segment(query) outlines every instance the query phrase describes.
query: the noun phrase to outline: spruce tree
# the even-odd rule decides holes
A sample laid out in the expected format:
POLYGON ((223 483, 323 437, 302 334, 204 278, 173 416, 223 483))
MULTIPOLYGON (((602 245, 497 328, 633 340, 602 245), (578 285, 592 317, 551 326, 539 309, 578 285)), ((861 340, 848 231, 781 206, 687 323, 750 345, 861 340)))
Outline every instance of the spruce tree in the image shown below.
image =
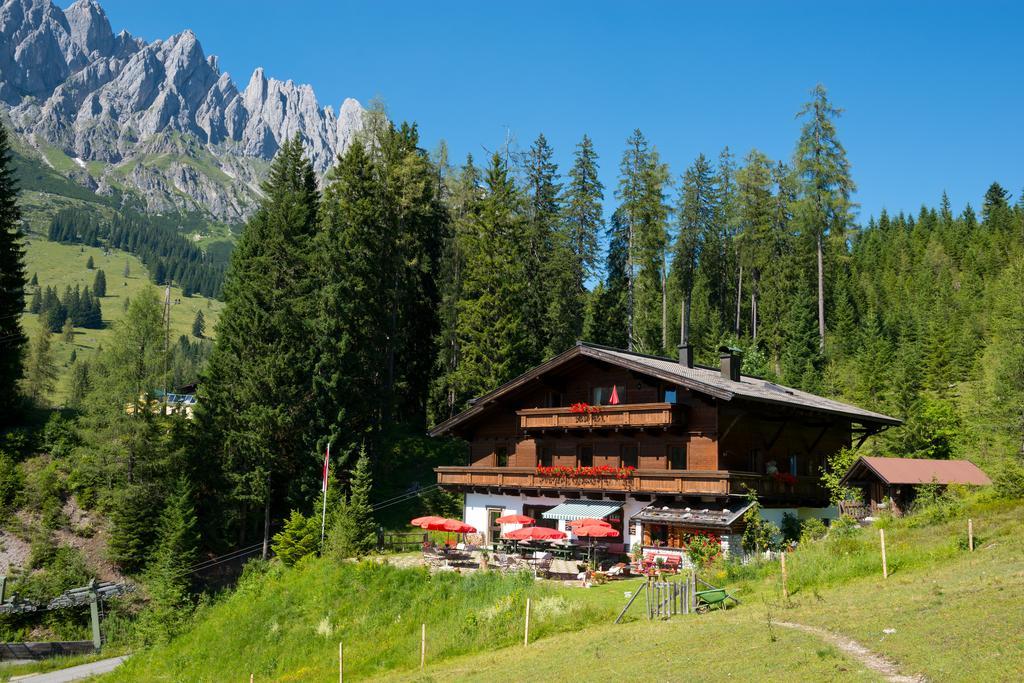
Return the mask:
POLYGON ((94 264, 94 260, 92 255, 90 255, 87 260, 86 264, 86 268, 89 270, 93 270, 95 266, 94 264))
POLYGON ((226 302, 217 327, 218 338, 201 384, 196 421, 220 459, 229 486, 224 504, 236 508, 240 543, 246 541, 246 533, 257 529, 268 544, 273 501, 278 501, 278 512, 287 511, 289 495, 295 495, 312 460, 312 381, 314 357, 312 344, 316 289, 312 275, 312 238, 315 233, 319 197, 314 170, 304 154, 299 136, 285 142, 272 162, 258 210, 247 224, 234 251, 224 288, 226 302), (262 514, 249 514, 253 508, 262 508, 262 514))
POLYGON ((22 330, 20 317, 24 307, 25 270, 21 228, 21 214, 17 199, 18 189, 14 173, 13 160, 6 127, 0 123, 0 386, 7 387, 0 395, 0 423, 14 414, 17 396, 10 388, 16 386, 23 373, 22 364, 23 351, 27 340, 22 330))
POLYGON ((54 389, 58 374, 51 347, 50 332, 41 327, 34 336, 30 348, 22 382, 25 395, 38 405, 45 405, 47 398, 54 389))
POLYGON ((557 166, 553 160, 553 151, 542 132, 534 142, 526 156, 527 214, 522 237, 526 245, 524 267, 528 280, 535 283, 546 282, 550 284, 545 287, 534 286, 526 290, 526 315, 541 322, 533 339, 531 354, 535 362, 564 350, 567 344, 572 344, 573 330, 578 327, 572 316, 577 304, 571 284, 572 252, 564 234, 559 231, 561 203, 557 166))
POLYGON ((629 237, 628 228, 624 223, 622 210, 618 209, 613 213, 609 226, 609 244, 606 263, 606 279, 602 287, 594 291, 590 327, 587 340, 619 348, 627 348, 629 344, 629 267, 628 248, 629 237))
POLYGON ((667 346, 667 251, 669 240, 667 225, 669 208, 665 202, 669 179, 667 166, 661 162, 657 151, 650 147, 641 130, 635 130, 627 141, 627 148, 621 161, 619 185, 616 195, 620 202, 622 220, 628 232, 628 280, 627 301, 629 321, 629 347, 644 352, 655 353, 667 346))
POLYGON ((198 310, 194 318, 192 325, 192 336, 201 339, 205 336, 205 318, 202 311, 198 310))
POLYGON ((101 269, 97 270, 92 289, 95 296, 98 297, 106 297, 106 290, 107 286, 105 272, 101 269))
POLYGON ((361 448, 350 483, 350 492, 343 506, 338 510, 335 522, 332 526, 331 547, 335 554, 342 557, 360 556, 371 552, 376 546, 376 525, 370 500, 372 481, 370 463, 365 448, 361 448))
POLYGON ((485 173, 486 191, 465 241, 465 267, 458 309, 458 340, 461 363, 452 378, 459 404, 472 397, 482 395, 527 370, 535 361, 532 355, 534 331, 538 321, 528 315, 526 289, 538 284, 527 281, 525 265, 525 245, 521 237, 524 221, 521 196, 513 181, 503 158, 495 152, 485 173))
POLYGON ((29 308, 29 312, 33 314, 39 314, 42 308, 42 294, 40 288, 36 287, 31 298, 29 308))
POLYGON ((587 281, 595 272, 598 256, 598 238, 604 227, 602 211, 603 187, 598 177, 598 158, 590 138, 585 135, 576 149, 563 204, 563 216, 556 236, 557 254, 563 256, 552 275, 553 290, 557 292, 549 313, 552 331, 547 355, 563 351, 583 335, 584 312, 588 304, 587 281))
POLYGON ((62 339, 66 342, 72 342, 74 338, 74 327, 70 318, 66 319, 61 333, 62 335, 62 339))
POLYGON ((472 155, 468 155, 458 177, 449 182, 450 187, 447 191, 447 203, 449 216, 439 271, 439 330, 436 341, 437 355, 434 366, 435 378, 431 388, 430 422, 437 423, 452 417, 462 405, 466 397, 460 395, 455 380, 461 357, 458 307, 463 295, 463 282, 466 263, 466 243, 471 233, 478 212, 482 193, 480 173, 474 164, 472 155))
POLYGON ((320 424, 342 452, 364 441, 372 460, 378 456, 384 425, 400 424, 424 428, 433 353, 423 347, 437 335, 437 270, 445 235, 445 214, 437 198, 436 170, 419 147, 417 127, 407 124, 394 127, 377 107, 370 110, 360 144, 351 146, 332 172, 325 189, 316 252, 317 275, 320 280, 320 308, 316 324, 319 343, 315 386, 320 424))
POLYGON ((680 330, 684 329, 689 332, 692 315, 694 286, 698 267, 707 248, 714 246, 716 198, 712 165, 701 153, 686 171, 681 181, 681 188, 677 210, 677 236, 673 252, 672 269, 672 282, 683 309, 681 313, 686 319, 680 321, 680 330))
POLYGON ((842 244, 852 219, 853 203, 850 196, 856 189, 844 148, 838 139, 834 120, 842 114, 842 110, 832 105, 823 86, 819 84, 811 92, 812 98, 797 115, 807 119, 802 128, 795 155, 795 169, 800 181, 800 199, 796 212, 802 234, 813 244, 817 268, 817 299, 819 338, 819 348, 824 349, 826 330, 825 307, 825 261, 826 239, 837 245, 842 244))
POLYGON ((190 596, 191 570, 197 557, 199 540, 192 488, 187 479, 180 477, 164 504, 155 533, 155 545, 145 575, 147 591, 150 597, 149 609, 143 615, 139 628, 148 643, 165 642, 175 635, 183 628, 189 616, 191 604, 190 596))

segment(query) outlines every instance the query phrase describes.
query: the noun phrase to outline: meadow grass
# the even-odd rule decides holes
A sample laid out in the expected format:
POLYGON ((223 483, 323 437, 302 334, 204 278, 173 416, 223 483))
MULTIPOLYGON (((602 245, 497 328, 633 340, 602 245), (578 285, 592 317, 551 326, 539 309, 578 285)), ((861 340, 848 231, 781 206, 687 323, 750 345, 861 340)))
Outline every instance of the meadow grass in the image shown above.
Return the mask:
POLYGON ((604 617, 604 613, 562 595, 527 574, 503 575, 493 571, 464 576, 446 572, 432 575, 424 569, 403 569, 375 561, 356 563, 311 559, 289 570, 276 565, 267 575, 244 580, 236 591, 214 606, 201 610, 192 629, 168 645, 137 654, 108 680, 118 681, 218 681, 238 679, 241 674, 254 673, 257 680, 296 681, 336 680, 338 641, 346 643, 346 671, 353 679, 418 668, 421 626, 426 623, 429 659, 436 661, 463 654, 510 646, 522 637, 522 617, 527 596, 533 598, 533 627, 539 639, 561 631, 579 629, 604 617))
MULTIPOLYGON (((79 360, 89 359, 101 345, 109 346, 115 324, 125 316, 124 302, 148 287, 153 287, 146 268, 138 258, 124 251, 112 250, 105 256, 102 248, 63 244, 50 241, 38 234, 32 233, 28 237, 25 257, 27 277, 37 274, 41 287, 54 286, 62 296, 65 287, 79 285, 92 287, 97 269, 104 269, 107 282, 107 295, 101 299, 104 324, 102 329, 75 328, 73 342, 65 342, 61 334, 53 334, 51 340, 53 353, 60 375, 55 392, 50 401, 59 405, 67 395, 70 372, 70 354, 74 349, 79 360), (95 270, 86 269, 89 256, 93 257, 95 270), (131 274, 127 277, 123 275, 126 263, 131 274)), ((172 301, 182 301, 171 306, 171 343, 175 342, 180 335, 190 335, 193 320, 197 311, 202 311, 206 322, 206 335, 212 338, 223 303, 197 295, 186 298, 180 288, 171 287, 172 301)), ((39 316, 26 312, 21 319, 27 336, 32 337, 40 327, 39 316)))
POLYGON ((253 672, 257 681, 337 681, 337 645, 345 642, 346 678, 412 681, 552 681, 645 679, 660 680, 877 680, 876 673, 816 636, 778 626, 780 621, 807 624, 852 637, 866 647, 895 661, 904 674, 920 674, 932 680, 1016 681, 1024 667, 1024 504, 979 500, 948 519, 922 526, 915 520, 886 520, 890 578, 882 578, 877 526, 857 530, 848 537, 807 543, 787 556, 789 598, 783 598, 777 561, 744 566, 715 565, 701 575, 711 583, 726 586, 743 601, 739 607, 698 616, 679 616, 667 622, 648 622, 638 600, 619 626, 612 623, 638 578, 586 589, 555 582, 536 582, 528 575, 429 573, 371 562, 359 564, 311 558, 292 570, 274 566, 266 576, 246 579, 237 591, 198 611, 193 628, 169 644, 136 654, 110 681, 213 681, 241 679, 253 672), (427 669, 419 671, 419 624, 428 624, 427 669), (525 597, 532 597, 531 644, 522 646, 525 597), (963 543, 968 515, 974 520, 978 543, 972 554, 963 543))

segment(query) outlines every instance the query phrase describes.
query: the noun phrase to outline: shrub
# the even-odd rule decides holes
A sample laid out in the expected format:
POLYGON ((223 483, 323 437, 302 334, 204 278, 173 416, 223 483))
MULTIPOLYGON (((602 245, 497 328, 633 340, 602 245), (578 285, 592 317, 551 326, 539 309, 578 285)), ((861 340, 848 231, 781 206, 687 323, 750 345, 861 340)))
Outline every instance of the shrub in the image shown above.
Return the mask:
POLYGON ((810 518, 803 521, 800 531, 799 542, 803 544, 821 539, 827 534, 828 530, 822 520, 817 518, 810 518))
POLYGON ((757 501, 755 496, 751 495, 752 505, 744 514, 745 527, 742 539, 742 547, 746 553, 758 553, 778 548, 781 534, 778 526, 761 518, 760 513, 760 505, 757 501))
POLYGON ((683 541, 688 557, 693 565, 699 568, 704 568, 718 559, 722 554, 722 546, 719 537, 713 533, 707 532, 695 532, 686 535, 683 541))
POLYGON ((1007 499, 1024 499, 1024 467, 1018 461, 1008 460, 998 467, 994 473, 993 481, 994 485, 994 492, 1000 497, 1007 499))
POLYGON ((911 513, 907 521, 910 526, 926 526, 941 523, 962 515, 966 507, 962 496, 956 487, 931 484, 917 486, 917 495, 914 502, 911 513))
POLYGON ((21 472, 10 455, 4 451, 0 450, 0 509, 6 509, 13 505, 24 484, 21 472))
POLYGON ((293 510, 282 530, 272 538, 272 548, 275 555, 287 566, 292 566, 304 557, 316 553, 319 545, 319 525, 315 517, 307 518, 298 511, 293 510))
POLYGON ((59 413, 54 413, 47 422, 43 430, 42 439, 42 447, 54 457, 59 458, 66 458, 80 442, 72 421, 64 417, 59 413))
POLYGON ((856 535, 860 527, 857 521, 849 515, 843 514, 831 524, 828 530, 828 534, 829 538, 848 538, 856 535))
POLYGON ((40 513, 44 527, 54 529, 62 527, 66 522, 63 508, 66 492, 63 475, 59 470, 56 463, 46 456, 41 456, 27 461, 22 465, 22 473, 24 484, 24 503, 31 509, 40 513))
POLYGON ((800 539, 802 524, 796 515, 788 512, 784 512, 780 528, 783 538, 786 542, 798 541, 800 539))

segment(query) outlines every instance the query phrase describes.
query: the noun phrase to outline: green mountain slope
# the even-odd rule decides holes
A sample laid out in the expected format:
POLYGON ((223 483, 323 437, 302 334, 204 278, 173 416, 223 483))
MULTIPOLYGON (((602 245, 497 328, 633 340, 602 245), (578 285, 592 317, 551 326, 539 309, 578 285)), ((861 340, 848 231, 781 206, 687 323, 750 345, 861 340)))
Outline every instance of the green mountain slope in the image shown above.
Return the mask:
MULTIPOLYGON (((54 286, 60 293, 68 286, 92 287, 96 270, 104 269, 107 280, 107 295, 101 299, 104 329, 76 328, 73 342, 66 342, 59 333, 52 336, 52 349, 61 374, 55 394, 51 400, 59 405, 67 393, 70 367, 69 358, 73 349, 79 360, 87 360, 111 337, 113 326, 123 317, 125 301, 146 287, 153 287, 148 271, 138 258, 124 251, 110 249, 106 254, 102 248, 54 243, 35 233, 28 235, 26 250, 26 270, 30 278, 35 273, 41 287, 54 286), (86 263, 90 257, 94 258, 95 270, 86 269, 86 263), (126 265, 130 275, 124 275, 126 265)), ((223 303, 200 296, 184 297, 180 287, 171 287, 172 304, 170 336, 172 343, 181 335, 189 335, 196 312, 202 311, 206 321, 207 336, 212 337, 223 303)), ((39 316, 25 312, 23 322, 27 334, 31 337, 39 327, 39 316)))

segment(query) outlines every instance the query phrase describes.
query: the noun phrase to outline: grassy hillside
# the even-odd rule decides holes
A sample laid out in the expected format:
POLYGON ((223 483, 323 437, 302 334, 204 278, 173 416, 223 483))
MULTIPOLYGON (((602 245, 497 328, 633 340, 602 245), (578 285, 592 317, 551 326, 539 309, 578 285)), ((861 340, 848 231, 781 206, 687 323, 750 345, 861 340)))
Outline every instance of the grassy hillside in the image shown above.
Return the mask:
MULTIPOLYGON (((105 328, 99 330, 76 328, 74 341, 67 344, 58 333, 52 336, 54 354, 62 374, 53 401, 59 404, 66 394, 70 353, 74 348, 79 359, 88 359, 98 346, 107 343, 112 333, 112 326, 124 316, 124 301, 147 287, 152 287, 147 270, 137 258, 126 252, 112 249, 106 256, 102 248, 86 247, 51 242, 35 232, 28 236, 26 251, 26 270, 30 279, 36 273, 41 287, 54 286, 61 294, 66 286, 92 286, 96 271, 85 268, 88 259, 91 255, 96 269, 104 269, 107 280, 107 296, 101 300, 105 328), (126 263, 129 269, 129 276, 124 277, 126 263)), ((190 334, 196 311, 202 310, 206 321, 207 335, 212 336, 216 321, 223 306, 222 302, 198 296, 185 298, 180 288, 172 287, 172 301, 181 300, 171 306, 171 341, 176 340, 180 334, 190 334)), ((30 338, 39 327, 38 315, 25 313, 23 318, 24 327, 30 338)))
POLYGON ((528 648, 512 648, 455 659, 421 676, 417 672, 388 680, 431 681, 518 681, 526 674, 535 680, 575 680, 574 672, 597 665, 587 680, 612 681, 641 676, 658 680, 784 679, 789 680, 873 680, 875 675, 817 637, 777 625, 781 622, 806 624, 851 637, 867 648, 896 662, 904 675, 920 674, 935 681, 1016 681, 1024 667, 1024 653, 1020 638, 1024 628, 1024 505, 986 505, 972 510, 981 539, 973 555, 960 546, 965 530, 962 517, 940 525, 917 528, 892 524, 887 533, 891 576, 882 579, 876 528, 867 529, 840 544, 818 543, 789 555, 791 599, 782 600, 776 563, 762 577, 745 580, 714 579, 738 589, 743 606, 694 618, 678 617, 666 624, 637 623, 621 627, 605 625, 584 632, 544 640, 528 648))
POLYGON ((868 649, 894 660, 904 674, 922 674, 933 680, 1015 680, 1024 663, 1020 640, 1024 621, 1024 504, 989 502, 966 509, 943 510, 941 522, 923 518, 887 523, 890 578, 881 577, 876 527, 810 544, 788 556, 790 599, 782 600, 777 563, 713 568, 706 578, 734 589, 744 604, 726 611, 650 624, 635 605, 622 626, 611 623, 637 581, 617 582, 588 590, 519 577, 427 575, 423 571, 312 560, 294 570, 274 569, 267 577, 249 579, 238 592, 199 612, 193 629, 164 647, 136 654, 127 667, 109 680, 212 681, 244 678, 251 671, 258 681, 336 681, 337 641, 346 643, 346 678, 392 680, 568 681, 769 679, 804 680, 877 680, 879 675, 820 637, 780 626, 780 622, 800 623, 852 637, 868 649), (524 599, 529 593, 534 599, 530 647, 521 646, 524 599), (419 623, 428 624, 428 668, 419 672, 419 623), (977 550, 970 554, 964 546, 966 516, 973 517, 978 536, 977 550))

